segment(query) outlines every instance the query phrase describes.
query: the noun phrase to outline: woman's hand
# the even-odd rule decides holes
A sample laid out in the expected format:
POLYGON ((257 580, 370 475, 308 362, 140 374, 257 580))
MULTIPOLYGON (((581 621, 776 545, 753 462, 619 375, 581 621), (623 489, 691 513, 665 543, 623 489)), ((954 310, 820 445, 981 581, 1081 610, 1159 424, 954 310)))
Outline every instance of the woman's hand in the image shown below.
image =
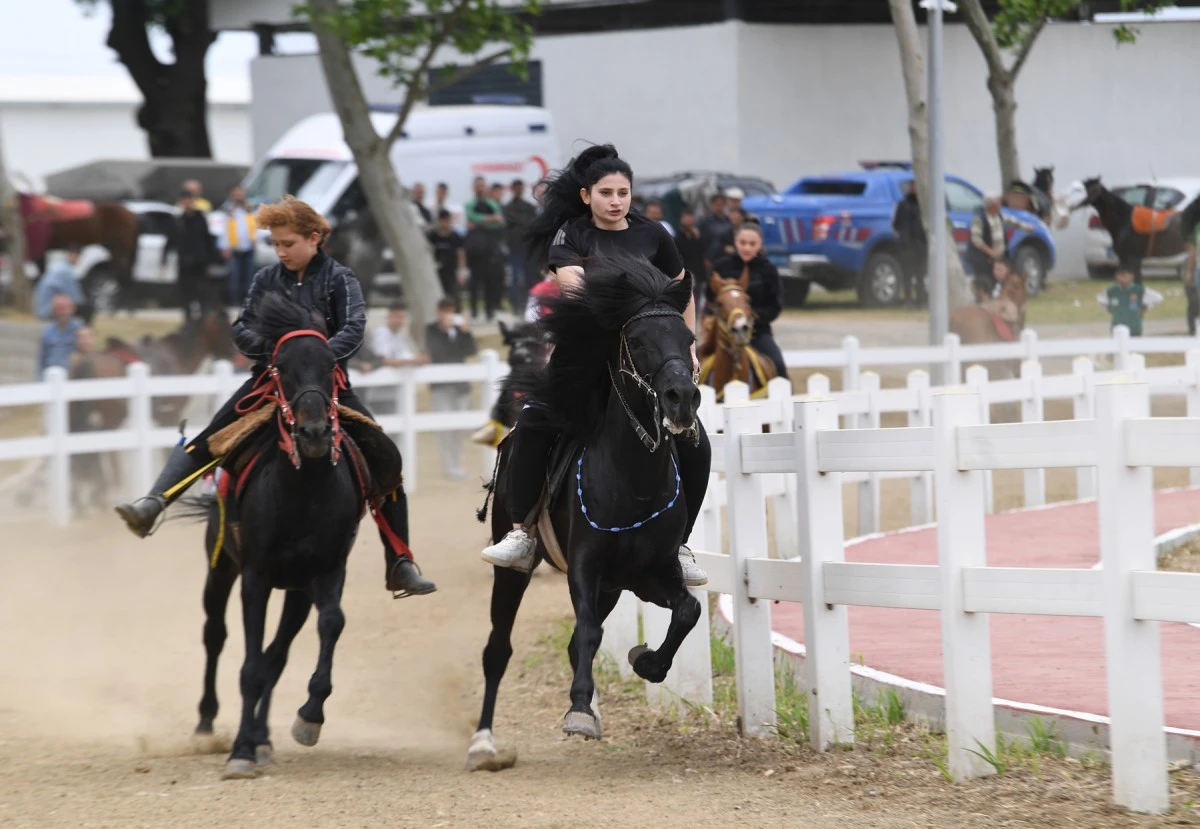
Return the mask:
POLYGON ((693 376, 698 375, 700 370, 700 363, 697 354, 697 346, 694 340, 690 348, 690 353, 693 365, 693 376))

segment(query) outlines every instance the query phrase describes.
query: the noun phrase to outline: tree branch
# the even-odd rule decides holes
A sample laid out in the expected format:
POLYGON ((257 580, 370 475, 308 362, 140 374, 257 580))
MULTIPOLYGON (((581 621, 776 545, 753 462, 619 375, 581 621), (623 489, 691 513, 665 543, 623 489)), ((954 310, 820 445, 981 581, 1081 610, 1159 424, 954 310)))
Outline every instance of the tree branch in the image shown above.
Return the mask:
POLYGON ((458 71, 448 78, 432 84, 427 91, 427 95, 432 95, 469 78, 502 59, 512 55, 514 49, 507 47, 477 61, 472 65, 458 71))
POLYGON ((425 75, 436 53, 445 42, 448 35, 448 28, 443 26, 431 41, 427 50, 418 65, 407 88, 405 98, 397 117, 397 121, 384 139, 386 145, 389 149, 401 135, 408 116, 420 97, 425 75))
POLYGON ((1017 53, 1017 57, 1009 71, 1013 79, 1015 80, 1032 49, 1033 46, 1041 32, 1045 27, 1048 21, 1048 17, 1042 17, 1035 25, 1023 44, 1021 46, 1017 53))
POLYGON ((147 32, 148 16, 144 0, 111 0, 112 21, 106 45, 115 51, 145 98, 150 98, 160 91, 159 87, 163 66, 151 49, 147 32))
POLYGON ((964 22, 973 37, 978 44, 988 66, 989 72, 992 76, 1000 77, 1008 71, 1005 66, 1002 52, 983 9, 980 0, 960 0, 964 13, 964 22))

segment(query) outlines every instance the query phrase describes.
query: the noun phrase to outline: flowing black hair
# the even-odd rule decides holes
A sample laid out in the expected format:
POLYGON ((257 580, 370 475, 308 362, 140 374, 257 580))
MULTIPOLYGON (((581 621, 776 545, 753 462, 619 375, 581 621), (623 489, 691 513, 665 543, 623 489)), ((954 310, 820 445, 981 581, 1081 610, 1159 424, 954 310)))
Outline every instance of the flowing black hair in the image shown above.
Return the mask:
POLYGON ((555 348, 551 361, 544 369, 516 368, 512 374, 513 389, 527 393, 530 400, 545 407, 555 423, 564 433, 574 436, 590 436, 599 424, 611 390, 607 364, 616 358, 622 327, 637 313, 654 306, 662 306, 683 314, 691 298, 692 287, 690 275, 673 281, 646 260, 626 255, 592 257, 584 262, 587 277, 582 286, 566 288, 560 297, 548 298, 545 302, 549 312, 539 321, 555 348))
POLYGON ((527 229, 524 239, 528 256, 545 267, 551 242, 564 223, 590 213, 590 207, 584 203, 580 195, 581 188, 589 190, 602 178, 613 173, 625 176, 633 184, 633 173, 629 163, 620 158, 614 146, 606 144, 589 147, 569 162, 564 169, 554 172, 540 182, 544 187, 541 211, 527 229))

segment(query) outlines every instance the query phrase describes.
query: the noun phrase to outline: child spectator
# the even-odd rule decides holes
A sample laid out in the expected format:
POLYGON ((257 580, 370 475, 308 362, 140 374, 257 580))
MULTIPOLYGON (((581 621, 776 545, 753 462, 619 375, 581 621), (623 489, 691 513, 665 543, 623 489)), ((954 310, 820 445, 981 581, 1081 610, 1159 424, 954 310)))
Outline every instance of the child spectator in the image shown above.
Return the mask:
POLYGON ((457 301, 460 297, 460 292, 467 280, 467 268, 463 237, 452 226, 452 213, 444 208, 438 211, 436 227, 429 232, 428 238, 433 248, 434 259, 444 296, 457 301))
POLYGON ((55 294, 51 301, 51 311, 53 319, 45 328, 41 337, 38 370, 39 378, 43 377, 46 369, 53 366, 69 369, 72 355, 76 349, 77 333, 84 323, 75 317, 76 306, 73 300, 66 294, 55 294))
POLYGON ((1107 309, 1111 317, 1110 330, 1118 325, 1124 325, 1129 329, 1131 336, 1141 336, 1143 332, 1143 320, 1146 310, 1161 301, 1161 295, 1134 281, 1132 269, 1122 265, 1116 272, 1115 282, 1103 293, 1097 296, 1097 301, 1107 309))

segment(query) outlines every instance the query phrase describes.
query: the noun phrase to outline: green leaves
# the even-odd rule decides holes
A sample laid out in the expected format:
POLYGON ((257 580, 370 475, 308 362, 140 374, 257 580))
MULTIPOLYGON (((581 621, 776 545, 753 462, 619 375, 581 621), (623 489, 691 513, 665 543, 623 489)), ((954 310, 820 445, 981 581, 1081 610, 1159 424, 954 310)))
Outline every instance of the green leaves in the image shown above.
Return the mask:
POLYGON ((520 4, 504 5, 492 0, 351 0, 340 5, 337 12, 322 13, 306 5, 295 6, 294 12, 325 24, 354 51, 377 62, 381 74, 397 86, 415 87, 421 98, 428 94, 428 81, 425 74, 437 52, 445 45, 467 61, 463 64, 442 68, 435 83, 439 85, 451 83, 473 70, 503 58, 511 60, 522 73, 533 42, 533 28, 529 19, 540 11, 540 0, 526 0, 520 4), (495 47, 489 54, 482 54, 490 46, 495 47))
MULTIPOLYGON (((1000 0, 998 12, 991 23, 998 45, 1007 50, 1021 50, 1048 20, 1067 18, 1081 6, 1080 0, 1000 0)), ((1174 4, 1167 0, 1120 0, 1121 11, 1143 11, 1152 12, 1174 4)), ((1117 43, 1135 43, 1139 32, 1136 28, 1122 24, 1113 28, 1113 36, 1117 43)))

